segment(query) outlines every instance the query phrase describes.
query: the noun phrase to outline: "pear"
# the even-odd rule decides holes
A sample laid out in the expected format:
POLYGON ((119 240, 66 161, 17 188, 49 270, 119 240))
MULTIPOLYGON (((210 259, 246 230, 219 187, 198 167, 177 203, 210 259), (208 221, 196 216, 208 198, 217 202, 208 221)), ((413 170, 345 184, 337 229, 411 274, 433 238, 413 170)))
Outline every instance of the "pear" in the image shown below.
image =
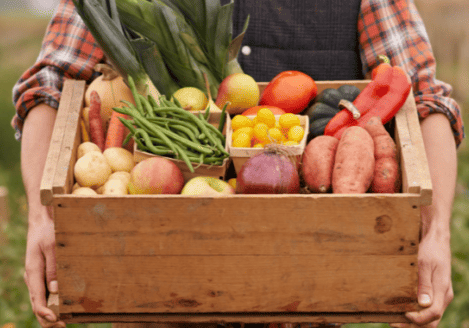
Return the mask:
POLYGON ((220 84, 218 90, 218 95, 215 104, 221 109, 228 101, 229 103, 226 109, 229 114, 240 114, 245 110, 258 104, 260 96, 259 88, 256 81, 249 75, 242 73, 235 73, 226 77, 220 84))

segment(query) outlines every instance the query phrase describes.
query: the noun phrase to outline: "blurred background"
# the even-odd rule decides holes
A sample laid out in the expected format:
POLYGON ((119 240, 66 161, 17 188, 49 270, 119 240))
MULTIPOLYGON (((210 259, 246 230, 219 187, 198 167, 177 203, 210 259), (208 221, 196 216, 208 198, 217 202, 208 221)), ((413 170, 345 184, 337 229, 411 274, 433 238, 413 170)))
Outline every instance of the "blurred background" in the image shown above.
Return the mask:
MULTIPOLYGON (((31 311, 27 289, 23 281, 24 256, 27 225, 27 209, 20 171, 20 143, 14 139, 14 132, 9 123, 14 113, 11 90, 18 78, 36 59, 47 24, 58 1, 52 0, 1 0, 0 6, 0 211, 0 328, 10 322, 21 328, 39 328, 31 311)), ((437 61, 437 78, 453 85, 453 97, 460 103, 463 113, 467 135, 469 128, 469 53, 469 0, 415 0, 426 25, 437 61)), ((458 169, 458 183, 453 211, 452 232, 452 269, 455 298, 448 308, 439 327, 444 328, 469 328, 469 293, 466 288, 469 284, 469 150, 465 140, 458 149, 459 162, 458 169)), ((354 324, 346 328, 383 328, 389 326, 384 324, 354 324)), ((90 324, 88 325, 70 325, 67 327, 111 328, 108 324, 90 324)))

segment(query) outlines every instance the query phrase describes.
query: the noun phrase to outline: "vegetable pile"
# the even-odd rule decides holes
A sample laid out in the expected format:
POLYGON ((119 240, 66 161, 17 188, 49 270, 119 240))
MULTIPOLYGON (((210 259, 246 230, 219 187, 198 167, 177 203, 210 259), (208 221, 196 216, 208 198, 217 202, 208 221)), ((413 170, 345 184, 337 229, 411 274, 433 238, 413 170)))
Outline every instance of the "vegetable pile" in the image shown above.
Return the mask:
MULTIPOLYGON (((384 126, 402 106, 410 91, 410 82, 402 69, 383 62, 373 72, 373 80, 362 90, 350 85, 326 89, 317 95, 317 85, 312 78, 307 91, 294 88, 295 82, 310 81, 304 74, 292 71, 281 73, 268 83, 262 96, 248 100, 256 105, 232 113, 228 112, 229 102, 225 102, 222 109, 216 109, 219 120, 215 123, 210 109, 216 107, 212 99, 208 79, 205 80, 207 94, 193 87, 183 87, 168 96, 143 92, 129 73, 122 89, 131 96, 119 98, 121 106, 113 106, 111 115, 103 114, 103 103, 109 103, 108 97, 115 98, 115 94, 103 92, 103 99, 91 85, 87 91, 89 106, 82 128, 83 141, 89 141, 96 148, 76 162, 76 179, 79 185, 97 192, 103 188, 118 163, 129 163, 133 148, 123 149, 132 143, 151 158, 132 170, 128 164, 125 170, 133 177, 124 187, 113 181, 105 190, 109 195, 111 186, 120 193, 177 193, 206 196, 239 194, 318 193, 394 193, 400 190, 401 181, 396 144, 384 126), (187 176, 181 172, 181 164, 187 166, 192 177, 198 177, 198 168, 202 165, 226 167, 231 154, 233 160, 243 158, 234 176, 226 176, 227 182, 207 175, 187 182, 187 176), (287 82, 291 84, 289 100, 284 90, 277 88, 287 82), (110 159, 101 154, 118 154, 115 149, 126 150, 110 159), (271 105, 260 105, 260 99, 270 99, 271 105), (87 168, 93 166, 100 176, 93 175, 87 168), (225 135, 230 137, 228 144, 225 135), (311 126, 308 130, 308 119, 311 126)), ((239 87, 244 77, 237 73, 227 77, 218 90, 219 94, 231 101, 242 99, 253 85, 239 87)))

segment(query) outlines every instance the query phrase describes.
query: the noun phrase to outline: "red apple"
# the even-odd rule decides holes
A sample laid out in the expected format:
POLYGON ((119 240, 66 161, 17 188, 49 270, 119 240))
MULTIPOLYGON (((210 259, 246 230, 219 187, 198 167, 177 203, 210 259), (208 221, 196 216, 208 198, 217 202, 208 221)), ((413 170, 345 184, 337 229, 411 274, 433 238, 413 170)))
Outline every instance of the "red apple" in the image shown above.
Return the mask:
POLYGON ((132 170, 129 185, 129 193, 134 194, 179 194, 184 185, 184 179, 181 170, 171 160, 161 157, 151 157, 139 162, 132 170))

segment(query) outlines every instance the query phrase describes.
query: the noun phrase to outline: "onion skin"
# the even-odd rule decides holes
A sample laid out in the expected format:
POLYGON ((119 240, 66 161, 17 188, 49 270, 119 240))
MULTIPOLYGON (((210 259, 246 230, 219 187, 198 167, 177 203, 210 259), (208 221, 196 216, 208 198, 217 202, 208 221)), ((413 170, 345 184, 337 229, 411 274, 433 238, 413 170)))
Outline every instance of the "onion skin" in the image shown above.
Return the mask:
POLYGON ((266 151, 255 155, 248 160, 241 168, 237 176, 237 184, 236 193, 241 194, 288 194, 299 193, 300 189, 300 181, 297 166, 285 155, 272 151, 266 151))

